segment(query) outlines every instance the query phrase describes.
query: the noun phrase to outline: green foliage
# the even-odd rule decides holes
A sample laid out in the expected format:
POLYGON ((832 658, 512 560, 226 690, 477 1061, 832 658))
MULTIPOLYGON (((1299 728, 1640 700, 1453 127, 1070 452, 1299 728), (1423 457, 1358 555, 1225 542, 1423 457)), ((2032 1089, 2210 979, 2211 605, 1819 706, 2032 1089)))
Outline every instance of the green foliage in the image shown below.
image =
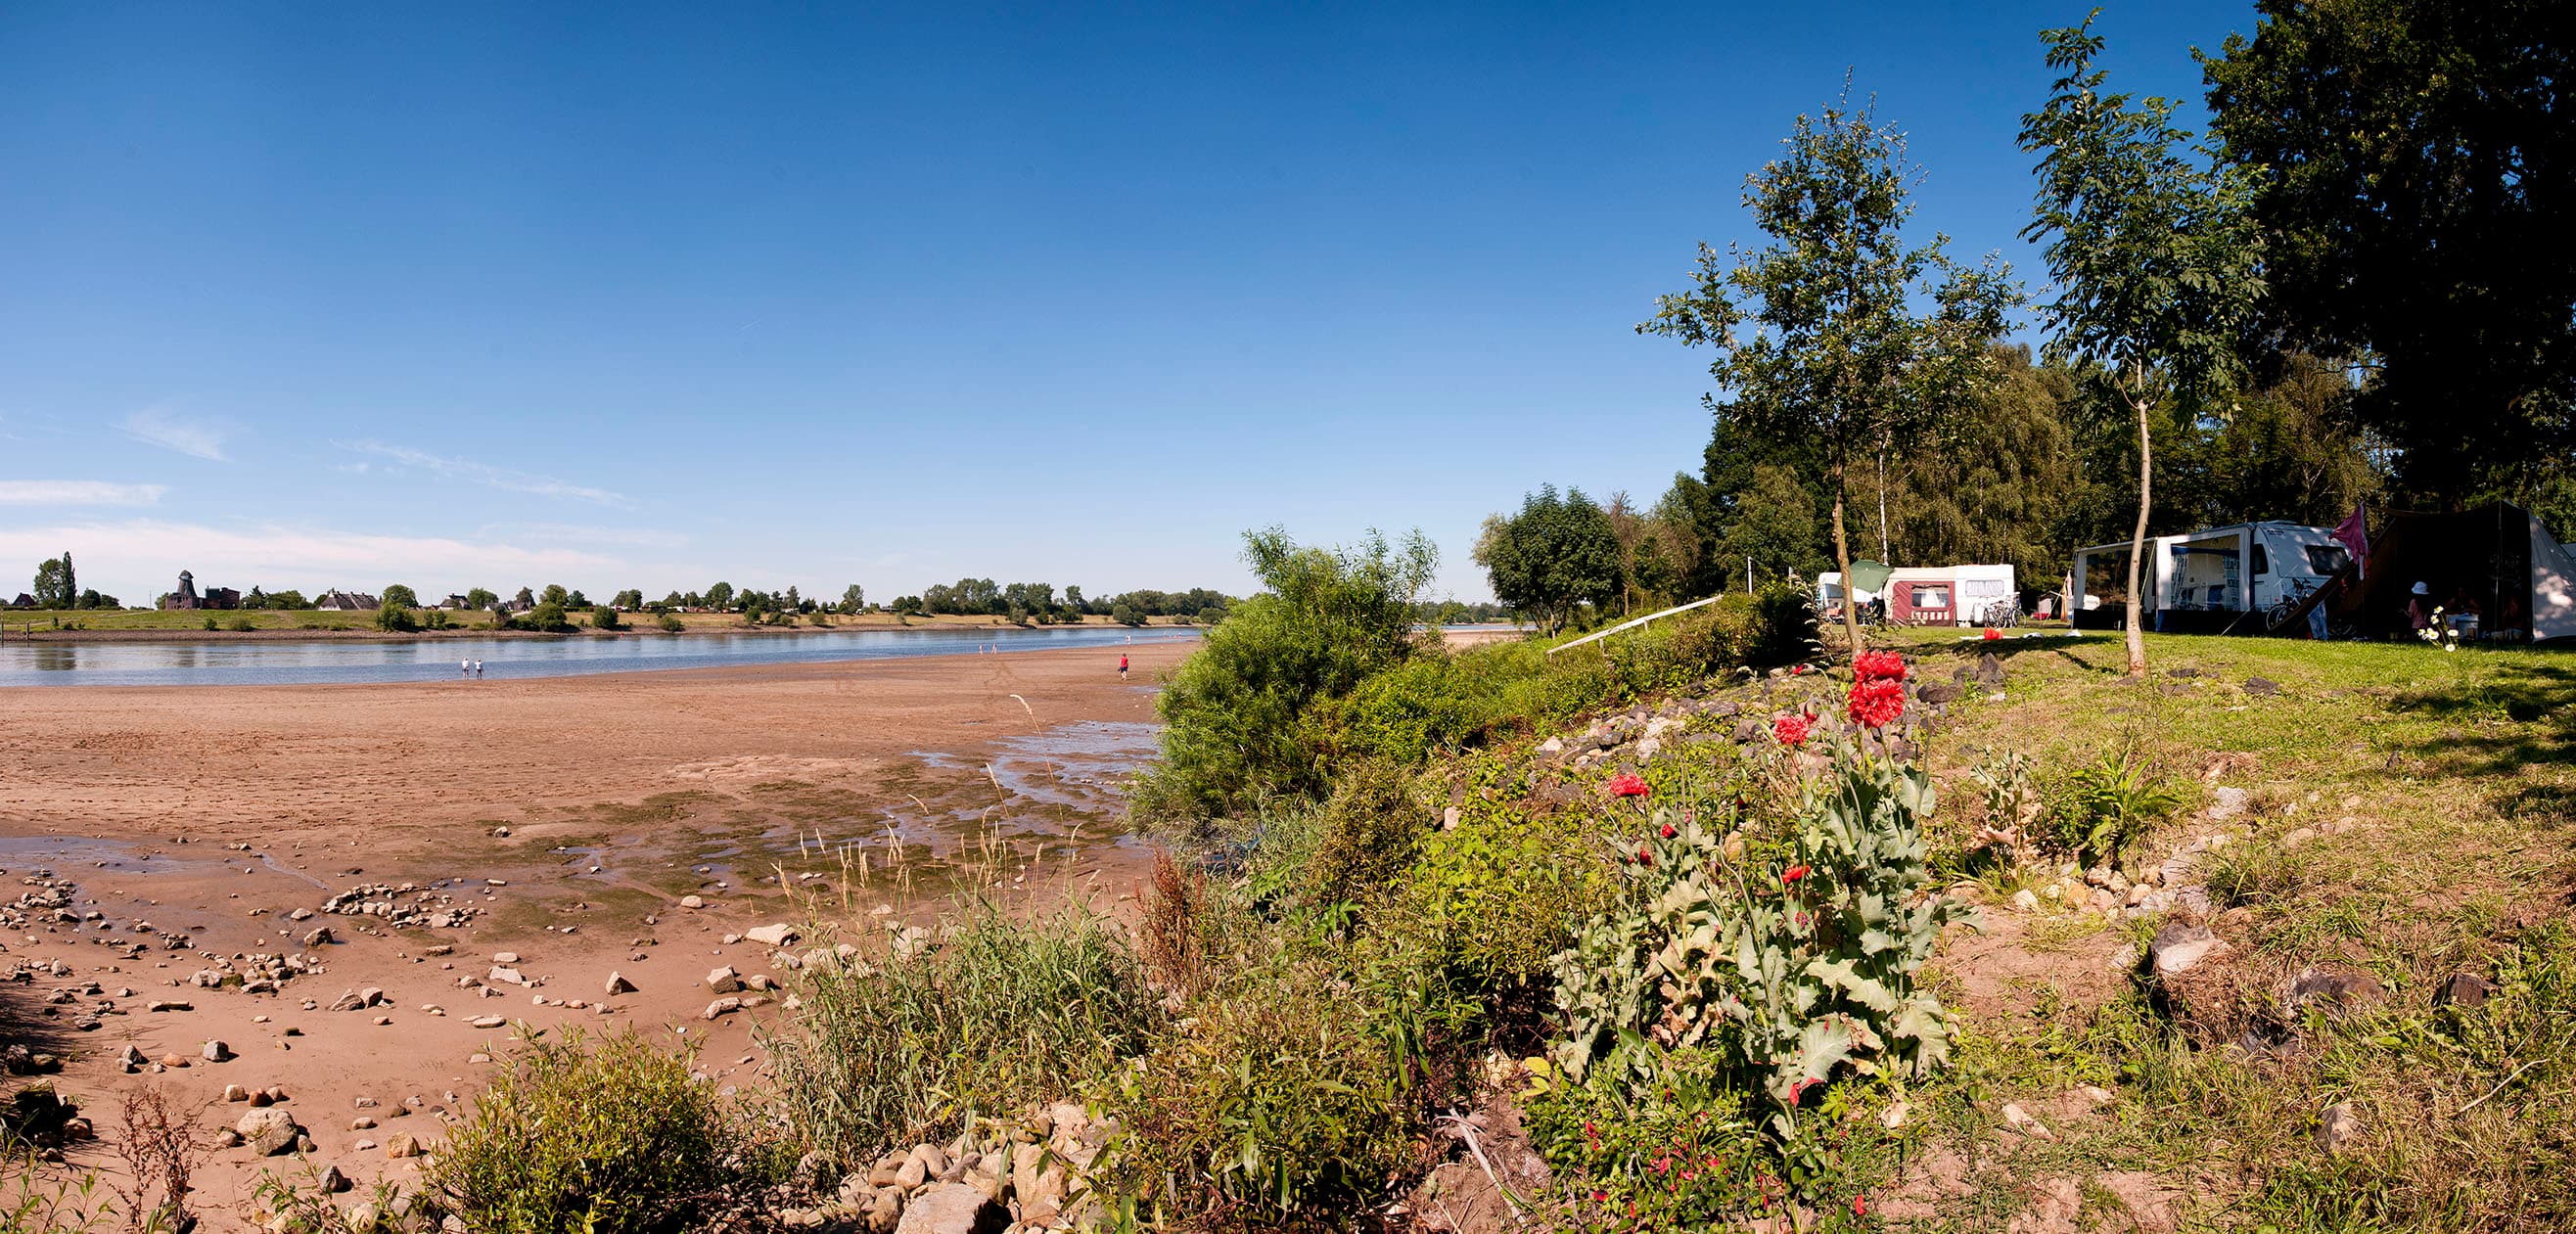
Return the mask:
POLYGON ((663 632, 677 634, 685 631, 687 627, 685 621, 676 615, 665 613, 658 618, 657 625, 663 632))
POLYGON ((2006 312, 2019 298, 2006 269, 1991 254, 1981 268, 1957 265, 1944 252, 1944 239, 1909 248, 1902 230, 1912 211, 1904 138, 1894 126, 1880 126, 1872 110, 1837 106, 1797 119, 1785 153, 1746 179, 1742 203, 1772 243, 1758 249, 1732 248, 1725 257, 1703 244, 1690 290, 1660 298, 1656 317, 1637 328, 1717 351, 1710 372, 1720 388, 1705 401, 1725 425, 1818 459, 1828 483, 1837 558, 1848 575, 1843 512, 1853 460, 1900 451, 1991 380, 1987 343, 2003 332, 2006 312))
POLYGON ((1534 617, 1550 632, 1564 628, 1584 605, 1604 609, 1616 600, 1627 581, 1621 545, 1609 515, 1577 488, 1560 497, 1552 484, 1526 496, 1518 514, 1488 517, 1474 550, 1474 560, 1485 568, 1498 601, 1534 617))
POLYGON ((412 632, 419 630, 419 623, 409 607, 398 607, 390 603, 384 603, 376 611, 373 619, 377 630, 388 632, 412 632))
POLYGON ((1951 1027, 1938 998, 1915 982, 1945 923, 1971 914, 1934 888, 1921 827, 1934 806, 1930 778, 1918 769, 1867 755, 1839 742, 1831 770, 1804 782, 1777 861, 1756 860, 1712 824, 1728 815, 1718 802, 1657 809, 1631 859, 1629 896, 1616 908, 1592 921, 1556 963, 1560 1004, 1571 1032, 1553 1058, 1578 1083, 1597 1066, 1619 1073, 1652 1048, 1718 1050, 1772 1113, 1764 1123, 1785 1140, 1794 1138, 1803 1094, 1843 1072, 1920 1076, 1938 1067, 1948 1056, 1951 1027))
POLYGON ((613 607, 603 605, 594 607, 591 611, 592 626, 598 630, 613 631, 622 628, 621 618, 613 607))
POLYGON ((1415 841, 1430 824, 1430 813, 1414 798, 1414 775, 1409 769, 1385 762, 1366 761, 1342 770, 1320 812, 1315 846, 1305 865, 1310 902, 1323 904, 1376 898, 1412 858, 1415 841))
POLYGON ((446 1150, 432 1160, 427 1180, 444 1207, 476 1230, 496 1234, 645 1234, 699 1229, 704 1215, 726 1210, 725 1193, 746 1184, 755 1151, 732 1113, 721 1105, 712 1086, 692 1079, 689 1056, 669 1054, 632 1033, 586 1041, 576 1032, 559 1042, 524 1036, 512 1048, 466 1120, 449 1130, 446 1150))
POLYGON ((386 586, 381 594, 380 603, 382 607, 414 609, 421 607, 419 599, 414 589, 406 585, 397 583, 386 586))
POLYGON ((575 630, 562 604, 554 601, 547 601, 538 604, 519 620, 528 628, 545 633, 566 633, 575 630))
POLYGON ((729 582, 720 581, 708 588, 704 596, 707 606, 718 611, 724 611, 730 608, 734 597, 735 589, 729 582))
POLYGON ((35 573, 31 593, 39 609, 56 610, 71 610, 77 606, 78 591, 69 553, 60 558, 41 561, 35 573))
POLYGON ((1313 705, 1347 695, 1371 674, 1406 659, 1414 650, 1412 601, 1436 568, 1437 551, 1417 533, 1396 546, 1374 532, 1356 547, 1336 551, 1298 546, 1277 529, 1246 535, 1246 556, 1269 591, 1237 605, 1174 676, 1156 702, 1163 720, 1162 759, 1140 783, 1135 806, 1144 817, 1203 820, 1273 792, 1311 794, 1324 787, 1324 774, 1302 733, 1313 705))
POLYGON ((475 587, 466 592, 464 597, 469 608, 479 611, 488 611, 499 602, 498 596, 487 588, 475 587))
POLYGON ((2355 406, 2361 422, 2381 437, 2419 508, 2453 507, 2482 490, 2532 504, 2566 483, 2576 418, 2567 359, 2576 345, 2576 264, 2565 256, 2566 202, 2576 197, 2576 159, 2568 158, 2566 84, 2576 72, 2576 45, 2558 0, 2312 0, 2263 0, 2251 39, 2231 34, 2217 56, 2202 56, 2215 133, 2230 163, 2252 179, 2252 212, 2265 232, 2266 332, 2330 357, 2366 360, 2372 370, 2355 406))
POLYGON ((2154 824, 2170 814, 2180 802, 2179 795, 2164 785, 2148 763, 2114 752, 2073 773, 2050 820, 2049 843, 2055 850, 2089 861, 2118 861, 2154 824))
POLYGON ((1105 1103, 1121 1129, 1094 1168, 1117 1198, 1121 1215, 1141 1222, 1214 1223, 1256 1227, 1318 1221, 1380 1191, 1404 1160, 1410 1124, 1399 1107, 1405 1079, 1378 1040, 1379 1027, 1338 978, 1317 965, 1293 965, 1244 981, 1237 994, 1199 1005, 1195 1030, 1163 1038, 1135 1067, 1120 1069, 1105 1103))
POLYGON ((779 1025, 772 1046, 784 1114, 799 1143, 853 1167, 887 1150, 955 1133, 972 1113, 1010 1112, 1031 1103, 1076 1097, 1142 1047, 1161 1017, 1134 956, 1112 923, 1080 913, 1033 923, 1015 921, 987 903, 968 904, 927 952, 874 965, 838 961, 819 949, 788 980, 802 1010, 779 1025))
POLYGON ((1604 911, 1614 887, 1609 865, 1592 839, 1578 829, 1508 810, 1486 807, 1467 810, 1456 828, 1432 832, 1420 838, 1416 858, 1403 874, 1377 927, 1447 989, 1479 995, 1526 989, 1546 982, 1553 956, 1574 944, 1574 926, 1604 911))

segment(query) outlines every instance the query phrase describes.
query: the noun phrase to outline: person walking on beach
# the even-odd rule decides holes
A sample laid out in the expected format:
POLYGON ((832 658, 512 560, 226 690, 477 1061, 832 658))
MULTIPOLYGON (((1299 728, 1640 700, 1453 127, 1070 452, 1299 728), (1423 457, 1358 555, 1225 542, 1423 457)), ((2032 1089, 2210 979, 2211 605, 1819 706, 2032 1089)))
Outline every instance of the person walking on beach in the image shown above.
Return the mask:
POLYGON ((472 663, 471 659, 462 659, 460 662, 460 677, 467 677, 471 675, 472 663))
POLYGON ((1118 671, 1122 682, 1127 680, 1129 669, 1129 658, 1123 653, 1119 659, 1118 671))
POLYGON ((475 679, 481 679, 483 676, 483 663, 479 659, 472 661, 472 674, 475 679))

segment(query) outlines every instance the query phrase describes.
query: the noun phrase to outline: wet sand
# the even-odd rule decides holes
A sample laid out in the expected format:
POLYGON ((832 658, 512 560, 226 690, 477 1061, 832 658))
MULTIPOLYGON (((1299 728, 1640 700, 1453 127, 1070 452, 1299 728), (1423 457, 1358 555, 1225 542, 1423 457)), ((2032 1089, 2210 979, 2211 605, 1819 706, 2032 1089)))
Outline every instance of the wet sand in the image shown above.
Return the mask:
MULTIPOLYGON (((755 925, 801 919, 800 900, 859 923, 919 920, 939 895, 966 885, 1036 903, 1076 896, 1108 909, 1141 878, 1146 850, 1115 838, 1116 781, 1150 749, 1153 677, 1194 650, 1196 643, 510 681, 226 688, 103 687, 0 691, 0 889, 15 899, 39 868, 77 884, 66 923, 42 913, 0 937, 0 972, 45 962, 31 983, 0 985, 0 1031, 67 1060, 61 1087, 110 1130, 121 1090, 158 1083, 211 1134, 249 1108, 220 1100, 225 1086, 283 1086, 324 1162, 357 1179, 416 1180, 419 1162, 356 1147, 404 1132, 434 1145, 482 1082, 483 1054, 508 1038, 469 1020, 500 1015, 551 1031, 633 1028, 700 1044, 700 1064, 723 1084, 755 1084, 761 1056, 749 1033, 768 1005, 706 1021, 711 967, 770 973, 769 948, 724 939, 755 925), (189 984, 217 957, 299 953, 318 965, 267 994, 189 984), (377 883, 417 888, 389 899, 455 923, 423 926, 319 911, 330 896, 377 883), (152 1059, 184 1055, 190 1066, 128 1075, 116 1059, 129 1043, 152 1059), (382 1006, 334 1012, 344 991, 382 988, 382 1006), (493 979, 494 954, 514 952, 527 987, 493 979), (206 1063, 206 1040, 223 1039, 237 1059, 206 1063), (154 999, 186 1000, 190 1011, 147 1011, 154 999), (605 995, 612 969, 638 990, 605 995), (1137 671, 1123 684, 1114 669, 1123 650, 1137 671), (324 925, 335 941, 304 945, 324 925)), ((249 1188, 264 1168, 293 1173, 297 1163, 232 1147, 209 1154, 192 1199, 214 1229, 247 1228, 249 1188)), ((113 1155, 93 1148, 74 1159, 104 1166, 113 1155)))

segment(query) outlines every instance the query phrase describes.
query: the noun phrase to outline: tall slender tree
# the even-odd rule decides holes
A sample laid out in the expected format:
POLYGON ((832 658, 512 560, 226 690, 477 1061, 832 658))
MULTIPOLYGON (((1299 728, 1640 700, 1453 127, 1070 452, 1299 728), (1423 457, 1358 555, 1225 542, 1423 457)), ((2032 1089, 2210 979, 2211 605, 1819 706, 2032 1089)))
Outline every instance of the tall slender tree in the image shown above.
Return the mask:
MULTIPOLYGON (((1660 298, 1657 316, 1637 328, 1717 351, 1710 373, 1719 386, 1704 402, 1721 419, 1756 437, 1814 442, 1830 482, 1834 558, 1848 581, 1852 559, 1844 520, 1853 463, 1907 447, 1947 409, 1967 402, 1991 376, 1986 343, 2004 330, 2006 314, 2018 298, 2006 267, 1992 254, 1974 268, 1950 260, 1945 235, 1910 248, 1903 233, 1921 171, 1907 161, 1903 133, 1847 99, 1816 117, 1798 116, 1782 156, 1747 178, 1742 203, 1773 242, 1758 249, 1732 244, 1723 255, 1703 243, 1690 290, 1660 298)), ((1845 633, 1855 654, 1861 646, 1855 605, 1845 604, 1845 633)))
POLYGON ((2044 255, 2059 295, 2043 307, 2056 354, 2086 362, 2135 417, 2139 462, 2138 505, 2129 560, 2126 612, 2128 672, 2137 677, 2146 673, 2141 585, 2152 491, 2151 413, 2165 398, 2195 398, 2222 387, 2239 372, 2237 347, 2261 293, 2260 244, 2247 210, 2244 176, 2193 151, 2193 134, 2172 125, 2173 101, 2104 92, 2108 74, 2094 65, 2104 41, 2090 30, 2098 9, 2080 26, 2042 31, 2048 67, 2061 73, 2043 110, 2024 115, 2019 144, 2039 156, 2036 210, 2024 237, 2045 241, 2044 255))

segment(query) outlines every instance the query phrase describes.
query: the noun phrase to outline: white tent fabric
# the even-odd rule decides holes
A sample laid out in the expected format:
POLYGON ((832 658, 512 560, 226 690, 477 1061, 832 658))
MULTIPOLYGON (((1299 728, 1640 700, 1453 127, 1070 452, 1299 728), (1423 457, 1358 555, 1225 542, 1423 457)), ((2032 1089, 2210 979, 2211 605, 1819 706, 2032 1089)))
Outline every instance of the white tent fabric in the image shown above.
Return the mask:
POLYGON ((2531 636, 2535 641, 2556 638, 2576 637, 2576 560, 2553 538, 2537 517, 2526 514, 2530 528, 2531 636))

